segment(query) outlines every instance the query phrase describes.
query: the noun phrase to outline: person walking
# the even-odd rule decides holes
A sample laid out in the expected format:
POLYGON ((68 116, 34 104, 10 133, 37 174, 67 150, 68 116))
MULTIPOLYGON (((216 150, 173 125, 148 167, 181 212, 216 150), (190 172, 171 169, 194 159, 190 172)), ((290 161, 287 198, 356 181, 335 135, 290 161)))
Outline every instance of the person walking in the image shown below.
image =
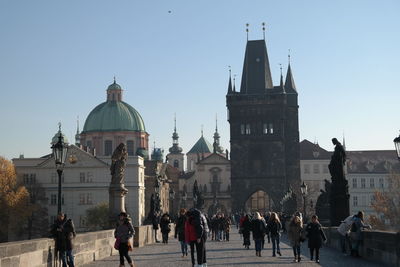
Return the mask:
POLYGON ((319 263, 320 261, 319 255, 319 251, 322 245, 323 244, 321 243, 326 241, 326 237, 322 229, 322 227, 318 220, 318 216, 317 215, 313 215, 311 219, 311 222, 307 224, 306 229, 306 231, 308 239, 308 247, 310 250, 310 259, 313 260, 314 252, 315 250, 315 259, 316 263, 319 263))
POLYGON ((264 219, 260 216, 259 212, 255 212, 255 215, 251 223, 251 229, 253 234, 253 238, 255 243, 256 256, 261 257, 262 241, 266 232, 266 225, 264 219))
POLYGON ((181 246, 182 258, 188 255, 187 248, 187 244, 185 238, 185 223, 187 218, 186 217, 186 209, 182 208, 181 207, 179 214, 179 216, 176 222, 175 227, 175 238, 178 238, 178 242, 179 241, 181 246))
POLYGON ((280 247, 280 233, 282 229, 282 225, 277 214, 275 212, 271 212, 269 218, 267 225, 267 232, 272 242, 273 257, 275 257, 277 253, 280 257, 281 256, 280 247))
POLYGON ((157 243, 161 242, 157 239, 157 231, 159 228, 159 216, 158 212, 155 211, 153 214, 152 219, 152 224, 154 232, 155 242, 157 243))
POLYGON ((360 210, 355 217, 353 223, 351 227, 350 235, 351 243, 351 256, 358 257, 360 257, 359 252, 359 247, 362 241, 362 230, 365 229, 371 229, 371 225, 364 224, 364 213, 360 210))
POLYGON ((229 237, 231 226, 231 220, 229 216, 226 216, 223 221, 224 240, 229 242, 229 237))
POLYGON ((246 214, 241 222, 241 230, 243 237, 243 244, 247 250, 248 249, 249 249, 250 244, 251 246, 250 238, 251 224, 250 219, 248 215, 247 216, 246 214))
POLYGON ((168 244, 168 237, 171 230, 171 226, 170 225, 171 221, 168 213, 166 213, 162 215, 160 222, 160 227, 162 235, 162 241, 164 244, 168 244))
POLYGON ((124 258, 127 260, 128 264, 132 267, 134 266, 133 260, 131 258, 128 254, 129 250, 133 249, 132 248, 130 242, 129 244, 129 239, 133 237, 135 235, 135 231, 132 225, 131 221, 126 212, 122 212, 119 214, 119 218, 114 232, 114 236, 116 239, 115 248, 117 248, 119 252, 120 260, 120 267, 124 267, 124 258))
POLYGON ((61 259, 63 267, 68 267, 66 266, 74 267, 73 242, 74 237, 75 238, 76 234, 73 222, 70 218, 67 221, 67 216, 63 213, 59 213, 54 223, 51 228, 51 234, 55 241, 55 245, 56 255, 58 252, 59 259, 61 259))
POLYGON ((191 254, 192 266, 195 266, 194 252, 196 246, 197 262, 198 266, 207 267, 206 258, 206 246, 205 246, 207 235, 209 230, 205 216, 198 209, 192 208, 187 213, 187 219, 185 223, 185 236, 186 242, 190 244, 191 254))
POLYGON ((303 226, 301 218, 295 214, 289 223, 287 228, 288 238, 293 249, 294 257, 294 262, 299 262, 301 261, 300 250, 301 242, 304 241, 303 238, 303 226))

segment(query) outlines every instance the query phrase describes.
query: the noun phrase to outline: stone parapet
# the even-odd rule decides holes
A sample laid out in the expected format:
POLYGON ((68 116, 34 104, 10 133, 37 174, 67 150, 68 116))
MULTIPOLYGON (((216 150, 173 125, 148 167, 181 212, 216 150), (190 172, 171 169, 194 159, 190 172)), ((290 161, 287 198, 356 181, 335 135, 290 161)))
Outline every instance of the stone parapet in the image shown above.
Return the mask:
MULTIPOLYGON (((400 266, 400 233, 384 231, 366 230, 362 232, 363 240, 360 247, 359 252, 360 256, 365 259, 377 262, 382 263, 389 266, 400 266)), ((340 239, 340 235, 337 230, 337 227, 330 227, 328 228, 324 228, 324 231, 327 237, 327 246, 340 250, 341 250, 340 239)))
MULTIPOLYGON (((51 267, 56 266, 56 260, 54 254, 54 240, 45 238, 39 239, 4 243, 0 243, 0 267, 51 267)), ((113 230, 102 231, 83 233, 78 234, 74 240, 74 245, 75 265, 78 266, 107 257, 118 254, 118 251, 113 248, 115 240, 113 230)), ((133 243, 136 247, 154 243, 154 232, 151 225, 135 227, 136 234, 133 243)), ((174 225, 171 223, 171 228, 170 237, 174 232, 174 225)), ((161 233, 159 229, 157 232, 158 240, 161 240, 161 233)))

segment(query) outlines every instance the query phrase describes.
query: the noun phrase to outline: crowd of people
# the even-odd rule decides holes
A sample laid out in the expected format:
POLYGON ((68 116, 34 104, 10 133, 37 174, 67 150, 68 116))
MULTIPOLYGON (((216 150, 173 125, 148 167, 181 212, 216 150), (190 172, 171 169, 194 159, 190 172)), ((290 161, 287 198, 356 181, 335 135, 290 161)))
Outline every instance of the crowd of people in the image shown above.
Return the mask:
MULTIPOLYGON (((268 212, 262 215, 258 211, 251 214, 242 214, 226 215, 222 213, 217 213, 210 218, 199 210, 194 208, 188 210, 181 208, 178 216, 175 220, 175 232, 174 237, 178 239, 183 259, 188 256, 188 247, 190 247, 191 262, 193 266, 207 267, 206 250, 206 241, 211 240, 216 242, 229 241, 229 234, 231 230, 231 225, 235 225, 243 241, 243 245, 246 250, 250 249, 252 236, 257 257, 262 257, 261 253, 265 248, 265 241, 272 243, 270 250, 273 257, 282 256, 280 245, 281 233, 286 232, 288 241, 293 251, 293 262, 301 262, 301 244, 307 241, 311 259, 320 262, 320 249, 327 240, 317 215, 312 215, 310 221, 305 225, 303 215, 299 211, 289 217, 280 213, 268 212)), ((55 241, 55 248, 63 267, 74 266, 73 240, 76 235, 74 225, 71 219, 67 219, 66 214, 60 213, 51 228, 51 234, 55 241)), ((347 246, 350 251, 349 255, 359 257, 359 249, 362 239, 361 230, 372 228, 364 222, 364 213, 360 211, 356 214, 348 217, 342 221, 338 229, 341 239, 342 252, 347 255, 347 246)), ((130 240, 135 234, 129 215, 122 211, 118 217, 114 232, 115 240, 114 248, 119 251, 120 261, 120 266, 124 266, 125 259, 131 267, 135 265, 128 252, 133 250, 130 240)), ((171 222, 170 215, 166 213, 152 221, 157 242, 157 230, 161 229, 163 243, 168 245, 168 238, 171 231, 171 222)))

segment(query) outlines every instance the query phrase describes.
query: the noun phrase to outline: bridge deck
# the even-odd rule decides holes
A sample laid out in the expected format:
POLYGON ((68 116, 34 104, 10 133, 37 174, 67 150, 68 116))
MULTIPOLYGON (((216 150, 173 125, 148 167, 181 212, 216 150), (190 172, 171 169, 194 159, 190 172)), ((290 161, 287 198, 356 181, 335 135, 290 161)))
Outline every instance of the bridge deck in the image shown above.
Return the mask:
MULTIPOLYGON (((361 266, 365 267, 382 266, 382 264, 377 264, 366 261, 362 259, 356 259, 349 256, 345 256, 333 249, 323 247, 320 252, 320 263, 319 265, 309 259, 309 254, 306 242, 302 244, 302 261, 299 263, 293 263, 293 252, 283 236, 281 244, 282 257, 272 257, 271 244, 266 243, 266 247, 262 252, 262 257, 255 257, 254 245, 253 241, 250 250, 245 250, 242 245, 242 241, 236 229, 233 227, 230 242, 222 242, 208 241, 206 245, 207 249, 207 262, 208 266, 249 266, 253 267, 269 265, 282 267, 289 266, 300 266, 349 267, 353 266, 357 267, 361 266)), ((130 254, 134 260, 137 267, 167 267, 165 266, 178 267, 183 266, 187 267, 191 266, 190 253, 190 248, 188 257, 181 258, 180 245, 176 239, 170 239, 168 244, 158 243, 139 248, 134 248, 134 251, 130 254)), ((102 267, 119 266, 119 256, 113 256, 85 265, 87 267, 102 267)), ((124 266, 128 266, 126 262, 124 266)))

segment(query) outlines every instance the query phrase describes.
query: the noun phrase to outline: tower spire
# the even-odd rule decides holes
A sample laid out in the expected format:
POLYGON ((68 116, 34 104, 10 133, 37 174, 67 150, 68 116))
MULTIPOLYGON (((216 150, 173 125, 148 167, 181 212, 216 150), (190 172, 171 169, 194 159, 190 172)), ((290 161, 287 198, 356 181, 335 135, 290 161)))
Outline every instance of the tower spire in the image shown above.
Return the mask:
POLYGON ((229 75, 228 90, 228 94, 232 94, 233 90, 232 89, 231 72, 231 66, 228 66, 229 70, 229 75))
POLYGON ((235 83, 236 77, 236 73, 233 78, 233 92, 235 93, 236 92, 235 83))
POLYGON ((75 136, 75 145, 79 147, 80 145, 80 140, 79 125, 79 116, 77 116, 77 130, 75 136))
POLYGON ((179 146, 179 140, 178 142, 179 136, 177 132, 176 125, 176 113, 174 113, 174 131, 172 135, 173 142, 172 143, 172 147, 169 148, 169 152, 173 154, 178 154, 182 152, 182 148, 180 147, 179 146))
POLYGON ((286 78, 284 88, 285 86, 286 92, 296 92, 296 88, 293 76, 291 69, 291 61, 290 48, 288 51, 288 66, 286 78))
POLYGON ((246 23, 246 30, 247 42, 249 38, 248 37, 249 33, 248 35, 249 31, 249 23, 246 23))
POLYGON ((221 153, 223 152, 220 146, 220 136, 218 132, 218 124, 217 113, 215 119, 216 123, 215 132, 213 138, 214 138, 213 147, 213 153, 221 153))
POLYGON ((263 36, 264 41, 265 39, 265 25, 266 25, 264 21, 262 24, 263 36))
POLYGON ((283 88, 284 91, 283 73, 282 69, 282 65, 280 62, 279 66, 280 64, 280 87, 283 88))

